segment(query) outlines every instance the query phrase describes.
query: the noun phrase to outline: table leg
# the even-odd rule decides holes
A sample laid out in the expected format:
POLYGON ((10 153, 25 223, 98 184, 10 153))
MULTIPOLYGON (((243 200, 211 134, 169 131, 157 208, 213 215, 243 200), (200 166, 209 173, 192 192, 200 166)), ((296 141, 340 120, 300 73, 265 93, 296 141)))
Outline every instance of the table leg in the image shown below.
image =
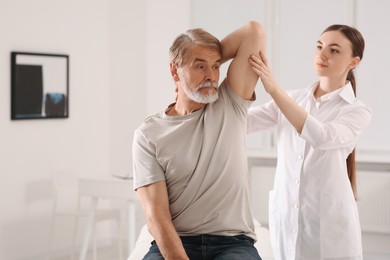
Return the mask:
POLYGON ((79 258, 81 260, 85 260, 88 248, 89 242, 90 241, 94 226, 95 219, 95 215, 98 199, 97 197, 93 197, 91 203, 90 211, 89 212, 87 218, 87 223, 86 230, 82 246, 79 258))

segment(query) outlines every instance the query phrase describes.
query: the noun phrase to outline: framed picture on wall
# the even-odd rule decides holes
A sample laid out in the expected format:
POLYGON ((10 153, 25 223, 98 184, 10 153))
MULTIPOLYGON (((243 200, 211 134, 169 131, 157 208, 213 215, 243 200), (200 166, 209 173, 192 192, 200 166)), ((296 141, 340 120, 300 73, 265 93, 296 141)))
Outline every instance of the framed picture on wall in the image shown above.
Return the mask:
POLYGON ((22 119, 64 118, 68 118, 69 114, 69 56, 61 54, 31 53, 29 52, 11 52, 11 120, 22 119))

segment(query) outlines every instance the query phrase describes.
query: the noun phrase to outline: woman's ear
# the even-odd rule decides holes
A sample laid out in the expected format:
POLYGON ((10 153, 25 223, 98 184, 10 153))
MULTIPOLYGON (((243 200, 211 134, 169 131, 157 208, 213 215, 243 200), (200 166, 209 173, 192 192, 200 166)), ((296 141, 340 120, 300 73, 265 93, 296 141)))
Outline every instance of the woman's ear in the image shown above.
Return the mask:
POLYGON ((357 67, 357 66, 360 62, 360 57, 356 56, 357 57, 354 57, 350 65, 349 66, 350 69, 353 69, 357 67))
POLYGON ((170 63, 170 67, 171 75, 175 82, 180 80, 179 79, 177 72, 177 67, 174 63, 170 63))

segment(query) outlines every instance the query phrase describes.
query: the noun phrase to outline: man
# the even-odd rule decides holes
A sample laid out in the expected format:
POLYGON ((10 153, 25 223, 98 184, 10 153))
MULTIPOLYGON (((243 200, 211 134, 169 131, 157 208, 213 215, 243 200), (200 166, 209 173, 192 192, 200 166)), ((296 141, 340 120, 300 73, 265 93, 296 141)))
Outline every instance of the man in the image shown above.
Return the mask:
POLYGON ((170 49, 170 70, 176 86, 177 100, 165 110, 149 117, 135 130, 133 146, 134 187, 140 199, 147 221, 148 228, 155 240, 144 259, 247 259, 261 259, 254 245, 256 239, 250 203, 250 195, 247 176, 247 162, 245 150, 246 122, 247 110, 255 98, 254 90, 258 77, 252 70, 248 61, 250 55, 264 49, 264 34, 261 26, 255 22, 249 22, 242 27, 228 35, 221 42, 203 29, 193 29, 177 37, 170 49), (229 66, 226 78, 218 88, 220 64, 233 58, 229 66))

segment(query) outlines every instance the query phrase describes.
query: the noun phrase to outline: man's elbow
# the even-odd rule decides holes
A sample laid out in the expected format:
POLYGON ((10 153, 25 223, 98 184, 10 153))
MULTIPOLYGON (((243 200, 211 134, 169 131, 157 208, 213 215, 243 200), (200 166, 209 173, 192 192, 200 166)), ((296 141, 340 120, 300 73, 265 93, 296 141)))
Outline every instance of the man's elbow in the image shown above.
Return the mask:
POLYGON ((263 25, 258 22, 254 20, 250 20, 252 21, 248 21, 245 25, 246 30, 248 34, 252 36, 261 38, 262 40, 265 36, 265 31, 263 25))

